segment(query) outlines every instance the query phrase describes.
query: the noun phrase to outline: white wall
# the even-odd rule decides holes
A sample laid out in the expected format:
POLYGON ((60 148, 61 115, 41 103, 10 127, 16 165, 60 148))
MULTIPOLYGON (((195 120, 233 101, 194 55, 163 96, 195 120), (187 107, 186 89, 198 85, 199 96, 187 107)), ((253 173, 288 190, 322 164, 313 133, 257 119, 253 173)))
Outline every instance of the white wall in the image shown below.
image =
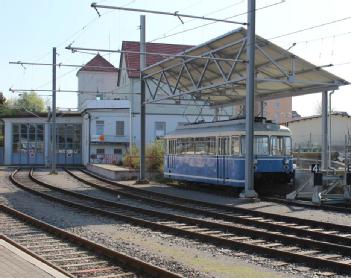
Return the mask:
MULTIPOLYGON (((299 145, 302 146, 307 146, 311 139, 312 144, 322 146, 322 123, 321 117, 316 118, 294 121, 289 123, 288 126, 292 132, 293 145, 296 149, 299 145)), ((331 146, 332 150, 342 151, 345 143, 345 136, 350 132, 351 134, 351 118, 346 116, 336 115, 332 115, 331 127, 332 137, 331 146)), ((328 129, 329 127, 329 118, 328 120, 328 129)))
POLYGON ((80 71, 79 71, 77 75, 78 79, 78 91, 83 92, 78 94, 78 110, 86 99, 96 99, 97 92, 111 92, 109 93, 104 93, 103 97, 107 99, 112 99, 116 98, 115 94, 112 92, 116 89, 118 76, 117 72, 80 71), (92 92, 94 93, 83 93, 85 92, 92 92))
MULTIPOLYGON (((171 132, 176 129, 178 123, 185 123, 187 122, 186 118, 181 115, 146 115, 146 144, 149 144, 155 141, 156 137, 155 130, 155 122, 166 122, 166 134, 171 132)), ((132 144, 136 144, 140 148, 140 114, 133 116, 132 124, 133 128, 132 133, 132 144)), ((197 118, 194 116, 190 116, 187 118, 191 121, 193 121, 197 118)), ((206 121, 211 121, 213 116, 205 118, 206 121)))
POLYGON ((116 121, 124 121, 124 125, 125 135, 129 137, 129 109, 115 109, 113 110, 106 110, 108 111, 100 110, 95 110, 89 111, 89 112, 91 116, 91 126, 90 133, 92 136, 97 134, 96 131, 96 121, 104 121, 104 135, 107 136, 115 136, 116 134, 116 121))

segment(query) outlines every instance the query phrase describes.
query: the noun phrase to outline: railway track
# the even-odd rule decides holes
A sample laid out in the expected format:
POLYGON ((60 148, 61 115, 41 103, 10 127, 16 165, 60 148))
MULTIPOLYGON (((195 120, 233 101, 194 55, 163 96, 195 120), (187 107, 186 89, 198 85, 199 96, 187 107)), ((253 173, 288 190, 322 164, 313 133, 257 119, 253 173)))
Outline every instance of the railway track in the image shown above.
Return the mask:
POLYGON ((268 229, 272 231, 288 233, 311 238, 325 240, 336 243, 351 246, 351 227, 347 226, 287 216, 264 212, 255 211, 248 209, 210 203, 189 199, 177 197, 145 190, 126 185, 97 176, 87 171, 77 170, 72 171, 65 169, 68 173, 80 181, 96 188, 115 194, 125 195, 130 198, 141 200, 161 206, 166 206, 182 210, 189 211, 211 217, 245 225, 250 225, 256 228, 268 229))
MULTIPOLYGON (((282 204, 287 205, 291 205, 299 207, 303 207, 308 209, 329 211, 334 212, 346 213, 351 214, 351 206, 334 204, 315 204, 310 201, 296 200, 288 200, 284 197, 295 189, 289 185, 289 187, 279 191, 273 190, 268 191, 262 190, 262 192, 258 192, 260 200, 269 202, 282 204), (269 197, 273 195, 275 197, 269 197)), ((175 183, 167 183, 167 185, 185 190, 189 190, 189 189, 220 196, 226 196, 230 195, 239 197, 240 191, 235 189, 224 186, 210 185, 211 186, 205 185, 193 184, 189 182, 175 183)), ((278 186, 287 186, 285 183, 278 186)))
MULTIPOLYGON (((49 199, 106 216, 156 230, 189 237, 221 246, 242 249, 251 252, 255 252, 287 261, 302 263, 317 268, 326 268, 342 273, 351 273, 351 252, 350 241, 351 234, 343 234, 338 230, 330 230, 321 232, 319 228, 303 227, 293 223, 270 222, 263 218, 238 215, 234 213, 227 213, 227 216, 217 209, 207 208, 208 212, 219 216, 241 219, 239 223, 226 220, 219 220, 214 218, 204 221, 200 214, 197 218, 181 215, 177 213, 167 213, 161 212, 157 209, 151 210, 124 205, 78 193, 53 186, 38 180, 32 176, 32 181, 26 172, 20 172, 19 175, 13 172, 12 179, 16 184, 24 189, 49 199), (252 226, 253 221, 262 225, 269 225, 265 228, 252 226), (317 235, 324 235, 323 240, 313 239, 317 235), (288 231, 292 231, 303 234, 298 236, 288 231), (276 231, 271 228, 279 229, 284 231, 276 231)), ((350 227, 337 225, 333 228, 343 229, 351 229, 350 227)), ((190 211, 194 213, 194 208, 190 211)))
POLYGON ((349 207, 342 205, 328 205, 324 204, 318 205, 308 201, 292 200, 288 200, 284 198, 274 197, 260 196, 260 200, 276 203, 295 206, 304 207, 310 209, 314 209, 327 211, 338 212, 344 213, 351 214, 351 207, 349 207))
POLYGON ((137 259, 95 243, 36 219, 4 205, 0 204, 0 237, 25 252, 52 267, 68 277, 102 277, 107 278, 120 277, 181 277, 176 274, 146 263, 137 259))

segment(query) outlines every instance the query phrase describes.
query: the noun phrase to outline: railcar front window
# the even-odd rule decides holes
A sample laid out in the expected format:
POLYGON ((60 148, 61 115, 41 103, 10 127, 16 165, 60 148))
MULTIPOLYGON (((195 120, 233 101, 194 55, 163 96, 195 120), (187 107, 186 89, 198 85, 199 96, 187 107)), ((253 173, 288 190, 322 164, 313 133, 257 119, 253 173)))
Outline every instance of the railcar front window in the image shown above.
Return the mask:
POLYGON ((275 155, 279 156, 280 155, 284 155, 284 137, 280 136, 271 136, 271 155, 275 155))
MULTIPOLYGON (((254 145, 253 147, 254 155, 268 155, 269 153, 269 140, 268 136, 254 136, 254 145)), ((245 155, 246 151, 246 143, 245 136, 241 136, 241 149, 242 155, 245 155)))
POLYGON ((254 139, 254 154, 257 155, 269 155, 269 141, 268 136, 255 136, 254 139))
POLYGON ((292 153, 292 142, 291 137, 284 137, 285 154, 286 155, 290 156, 292 153))

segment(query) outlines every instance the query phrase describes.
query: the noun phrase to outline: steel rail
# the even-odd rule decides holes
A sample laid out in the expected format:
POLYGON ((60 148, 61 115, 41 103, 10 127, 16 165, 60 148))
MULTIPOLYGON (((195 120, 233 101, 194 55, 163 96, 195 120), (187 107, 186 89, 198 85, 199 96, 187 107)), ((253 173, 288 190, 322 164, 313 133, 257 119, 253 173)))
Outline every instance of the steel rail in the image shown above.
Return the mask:
MULTIPOLYGON (((258 237, 264 237, 268 239, 273 240, 278 238, 286 243, 300 244, 300 240, 294 241, 290 235, 288 237, 274 233, 272 237, 271 233, 267 236, 266 232, 261 232, 251 228, 238 228, 234 226, 210 222, 208 221, 196 219, 179 215, 164 213, 158 211, 141 209, 133 206, 125 205, 86 195, 59 188, 39 180, 31 173, 29 176, 34 182, 48 188, 65 193, 78 198, 83 198, 89 200, 98 201, 104 204, 122 208, 153 216, 155 213, 168 219, 173 218, 178 221, 182 221, 191 224, 196 224, 238 233, 243 234, 250 233, 258 237)), ((351 239, 332 235, 325 235, 329 242, 337 244, 335 251, 340 250, 340 242, 350 244, 351 239)), ((318 232, 302 230, 297 230, 299 235, 306 237, 308 234, 311 239, 321 236, 318 232)), ((323 250, 328 250, 329 246, 330 245, 324 246, 323 243, 319 246, 318 241, 308 239, 301 244, 313 244, 317 248, 327 248, 323 250)), ((210 216, 217 220, 221 214, 208 212, 209 217, 210 216)), ((296 228, 292 227, 284 227, 284 232, 295 232, 296 228)), ((243 224, 251 223, 245 219, 239 219, 236 222, 243 224)), ((276 226, 280 226, 274 224, 268 223, 271 224, 263 228, 274 228, 278 230, 276 226)), ((203 214, 207 214, 203 211, 191 209, 190 211, 193 212, 203 214)), ((234 220, 229 216, 224 218, 224 220, 234 220)), ((345 251, 348 252, 351 248, 347 247, 345 251)), ((167 202, 162 205, 168 206, 167 202)))
POLYGON ((351 207, 340 206, 328 205, 324 204, 318 205, 311 202, 303 202, 296 200, 297 201, 278 198, 262 196, 259 198, 264 201, 272 202, 277 203, 288 205, 292 205, 317 210, 322 210, 336 212, 351 214, 351 207))
MULTIPOLYGON (((183 198, 163 193, 155 192, 143 189, 138 188, 131 186, 107 179, 85 170, 81 169, 76 169, 100 181, 106 182, 106 183, 120 187, 124 189, 138 193, 145 194, 158 198, 163 199, 170 201, 174 203, 176 202, 201 206, 213 209, 223 210, 229 212, 242 214, 249 215, 256 217, 268 218, 273 220, 286 222, 289 223, 296 223, 305 226, 305 225, 318 228, 319 227, 328 230, 337 230, 346 232, 351 234, 351 226, 347 226, 326 222, 315 221, 317 220, 306 219, 283 215, 276 214, 272 213, 253 210, 237 207, 206 202, 187 198, 183 198)), ((67 173, 84 183, 89 184, 93 186, 94 183, 92 181, 88 181, 76 175, 68 169, 64 169, 67 173)))
MULTIPOLYGON (((74 276, 70 273, 66 271, 60 267, 54 264, 35 253, 13 240, 9 237, 3 234, 0 234, 0 238, 13 246, 27 254, 32 257, 47 265, 68 277, 70 277, 74 278, 76 276, 74 276)), ((0 204, 0 210, 4 211, 8 209, 10 210, 14 210, 4 205, 0 204)))
MULTIPOLYGON (((123 195, 133 198, 137 200, 142 200, 146 202, 167 207, 178 209, 183 211, 195 213, 214 218, 241 224, 265 229, 273 231, 280 231, 286 233, 290 233, 298 236, 307 237, 314 239, 316 238, 338 244, 342 244, 351 246, 351 238, 349 238, 338 235, 323 232, 323 231, 303 229, 281 223, 274 223, 257 219, 243 218, 242 216, 229 214, 224 211, 212 211, 208 209, 193 207, 180 204, 176 204, 166 201, 151 199, 142 195, 130 193, 96 184, 91 181, 87 181, 81 178, 80 180, 98 189, 112 193, 123 195)), ((349 227, 342 226, 342 228, 337 230, 342 233, 349 227)), ((35 181, 40 183, 41 181, 33 177, 35 181)), ((313 229, 314 225, 309 228, 313 229)), ((340 228, 338 226, 334 228, 340 228)))
MULTIPOLYGON (((4 205, 0 204, 0 210, 4 211, 7 213, 28 223, 77 245, 81 246, 97 254, 110 260, 120 262, 118 263, 132 270, 143 273, 147 276, 155 277, 176 278, 180 278, 182 276, 162 268, 153 265, 123 253, 111 249, 102 245, 68 232, 64 230, 51 225, 10 208, 4 205)), ((15 170, 10 176, 10 180, 16 185, 25 190, 35 193, 35 190, 27 188, 13 177, 19 170, 15 170)), ((37 192, 36 194, 49 200, 48 195, 37 192)), ((59 201, 59 199, 51 196, 51 200, 59 201)), ((64 204, 64 199, 60 201, 64 204)), ((75 206, 72 202, 71 206, 75 206)), ((69 205, 69 202, 65 203, 69 205)))
MULTIPOLYGON (((310 256, 300 253, 289 252, 284 250, 280 250, 273 247, 282 244, 272 243, 265 246, 257 244, 257 240, 253 243, 238 241, 234 235, 229 234, 233 238, 227 238, 210 234, 213 233, 218 234, 223 233, 223 224, 204 221, 176 215, 176 216, 149 210, 149 217, 154 218, 150 221, 145 220, 145 215, 141 219, 109 211, 105 209, 101 209, 75 203, 40 192, 36 191, 31 188, 22 185, 22 187, 36 194, 59 202, 106 216, 124 220, 158 230, 172 232, 186 236, 190 236, 200 240, 217 244, 222 246, 237 247, 247 250, 252 251, 271 256, 282 258, 289 261, 300 262, 319 268, 324 267, 333 269, 338 272, 347 272, 351 271, 351 265, 347 263, 333 261, 322 257, 310 256), (192 228, 196 227, 201 229, 205 224, 209 225, 206 230, 210 227, 215 228, 222 231, 207 231, 203 233, 191 231, 184 228, 178 228, 177 226, 185 224, 175 224, 177 227, 168 226, 155 222, 156 215, 160 216, 169 221, 170 217, 174 219, 179 219, 190 226, 188 228, 192 228), (197 226, 191 226, 192 224, 197 224, 197 226)), ((249 235, 254 238, 259 237, 267 239, 269 238, 273 241, 279 240, 290 244, 294 243, 300 246, 319 247, 316 249, 326 251, 335 250, 349 254, 351 249, 350 247, 304 239, 283 235, 244 228, 229 226, 230 230, 243 235, 249 235)), ((84 198, 97 199, 85 195, 84 198)), ((109 201, 104 200, 105 207, 109 201)), ((144 211, 146 210, 138 208, 137 211, 144 211)), ((127 206, 130 214, 131 207, 127 206)), ((224 228, 228 229, 228 225, 224 228)), ((337 258, 341 255, 336 255, 337 258)), ((225 233, 229 232, 227 229, 225 233)), ((333 255, 330 257, 336 257, 333 255)), ((21 185, 19 182, 16 183, 21 185)))

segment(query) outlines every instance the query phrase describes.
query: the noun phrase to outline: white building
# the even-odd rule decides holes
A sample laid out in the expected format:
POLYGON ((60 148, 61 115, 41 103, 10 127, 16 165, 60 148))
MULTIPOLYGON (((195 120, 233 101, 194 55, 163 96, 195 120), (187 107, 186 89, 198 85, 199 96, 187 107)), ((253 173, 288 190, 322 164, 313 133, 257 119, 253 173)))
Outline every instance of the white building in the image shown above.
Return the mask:
MULTIPOLYGON (((77 72, 78 84, 78 112, 59 112, 57 116, 57 147, 56 160, 58 164, 117 163, 132 144, 140 145, 140 105, 139 54, 131 52, 139 52, 139 42, 123 42, 122 50, 126 51, 120 57, 120 71, 98 54, 82 68, 77 72)), ((0 144, 0 164, 13 165, 19 164, 26 165, 48 165, 51 161, 51 127, 47 113, 41 113, 36 116, 26 113, 20 115, 4 117, 2 119, 4 133, 3 148, 0 144)), ((175 129, 178 123, 191 122, 199 120, 213 121, 215 110, 201 107, 201 103, 191 104, 182 102, 168 101, 162 104, 150 104, 146 106, 146 144, 152 143, 156 139, 175 129)), ((146 51, 173 54, 180 52, 191 46, 181 45, 146 43, 146 51)), ((147 66, 164 59, 161 56, 147 55, 147 66)), ((227 118, 233 114, 233 108, 222 109, 223 114, 222 118, 227 118)), ((146 98, 150 97, 147 89, 146 98)), ((217 118, 221 118, 221 114, 217 114, 217 118)))
MULTIPOLYGON (((302 149, 300 150, 315 148, 321 148, 322 144, 322 125, 321 116, 319 115, 317 116, 303 117, 287 122, 286 124, 292 132, 293 146, 295 150, 302 149)), ((328 119, 328 125, 332 127, 329 131, 328 142, 331 138, 331 150, 334 151, 343 152, 345 144, 345 136, 351 136, 351 116, 344 112, 332 112, 331 118, 328 119), (331 130, 331 136, 329 135, 331 130)))
MULTIPOLYGON (((86 137, 90 136, 87 150, 83 152, 83 163, 95 162, 116 162, 120 161, 124 152, 133 144, 140 146, 140 77, 139 66, 140 58, 138 53, 139 49, 139 42, 123 42, 119 70, 98 54, 81 69, 77 72, 79 93, 78 98, 78 109, 84 117, 84 125, 87 132, 86 137)), ((178 123, 191 122, 203 119, 208 121, 214 118, 214 109, 203 109, 197 105, 180 104, 174 105, 174 101, 161 104, 147 104, 146 109, 146 144, 152 143, 156 139, 175 129, 178 123)), ((146 52, 154 52, 175 54, 191 46, 168 44, 146 43, 146 52)), ((161 61, 163 57, 148 55, 147 60, 147 65, 161 61)), ((150 97, 148 90, 146 90, 146 100, 150 97)), ((232 109, 225 112, 231 116, 232 109)), ((227 118, 229 116, 221 116, 227 118)))

